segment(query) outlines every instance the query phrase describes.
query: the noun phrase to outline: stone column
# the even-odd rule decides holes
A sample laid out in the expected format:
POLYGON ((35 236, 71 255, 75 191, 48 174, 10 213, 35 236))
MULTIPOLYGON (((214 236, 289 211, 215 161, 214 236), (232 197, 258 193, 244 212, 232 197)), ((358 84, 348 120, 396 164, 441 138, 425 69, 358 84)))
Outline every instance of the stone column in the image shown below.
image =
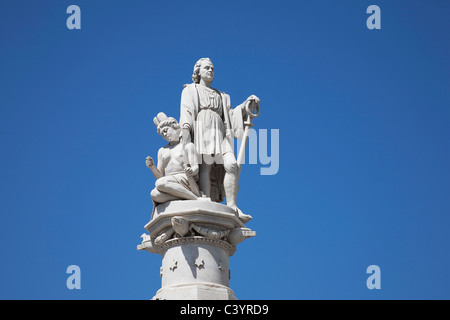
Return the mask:
POLYGON ((232 300, 236 299, 233 291, 229 287, 230 272, 229 265, 229 257, 233 255, 236 250, 236 245, 246 239, 257 234, 244 226, 231 208, 219 203, 196 200, 181 200, 168 202, 158 206, 151 220, 145 227, 149 234, 144 234, 142 243, 138 246, 138 250, 144 250, 162 255, 162 264, 160 274, 162 278, 162 286, 152 299, 183 300, 232 300))

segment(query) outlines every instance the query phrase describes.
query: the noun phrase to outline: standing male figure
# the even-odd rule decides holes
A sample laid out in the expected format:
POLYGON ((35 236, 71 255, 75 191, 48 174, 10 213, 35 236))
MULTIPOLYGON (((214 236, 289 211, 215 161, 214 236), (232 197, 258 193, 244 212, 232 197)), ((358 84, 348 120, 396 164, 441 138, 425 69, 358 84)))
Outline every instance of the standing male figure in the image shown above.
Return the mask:
POLYGON ((243 214, 236 203, 240 170, 233 149, 233 138, 241 139, 243 132, 243 124, 245 113, 245 104, 248 100, 259 105, 260 99, 252 94, 243 104, 232 109, 229 95, 211 87, 214 77, 214 66, 209 58, 201 58, 195 65, 192 77, 193 83, 186 85, 182 92, 180 111, 181 140, 183 144, 193 142, 200 158, 199 177, 199 184, 200 190, 206 197, 210 197, 212 201, 221 202, 226 196, 226 204, 237 211, 235 212, 244 223, 250 220, 252 216, 243 214))

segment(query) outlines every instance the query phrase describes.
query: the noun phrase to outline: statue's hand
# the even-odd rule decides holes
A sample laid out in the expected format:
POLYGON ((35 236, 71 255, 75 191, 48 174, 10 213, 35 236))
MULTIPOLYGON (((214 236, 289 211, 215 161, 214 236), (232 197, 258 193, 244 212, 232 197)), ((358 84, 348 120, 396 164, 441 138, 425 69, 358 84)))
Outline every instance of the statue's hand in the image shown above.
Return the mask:
POLYGON ((247 115, 253 118, 254 117, 258 117, 259 113, 259 106, 260 100, 257 96, 253 95, 250 95, 245 102, 245 108, 242 108, 243 117, 245 117, 245 115, 247 115), (257 110, 255 114, 255 109, 257 110))
POLYGON ((258 106, 260 102, 260 100, 257 96, 253 95, 252 95, 248 97, 246 101, 254 101, 254 104, 255 102, 258 106))
POLYGON ((193 171, 191 167, 185 167, 184 170, 186 174, 188 177, 192 177, 194 175, 193 171))
POLYGON ((154 166, 154 162, 152 158, 153 157, 148 156, 146 159, 146 165, 149 169, 150 168, 153 166, 154 166))
POLYGON ((186 144, 191 141, 190 133, 189 129, 185 128, 182 128, 180 134, 180 142, 184 144, 186 144))

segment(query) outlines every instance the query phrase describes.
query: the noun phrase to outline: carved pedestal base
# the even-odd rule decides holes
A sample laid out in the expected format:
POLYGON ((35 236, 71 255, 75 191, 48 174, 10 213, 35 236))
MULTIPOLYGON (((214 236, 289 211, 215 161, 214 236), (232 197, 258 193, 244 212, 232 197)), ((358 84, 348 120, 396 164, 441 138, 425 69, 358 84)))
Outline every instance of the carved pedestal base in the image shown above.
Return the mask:
POLYGON ((232 209, 222 204, 202 201, 190 200, 168 202, 158 206, 152 219, 145 227, 150 235, 143 235, 142 244, 138 245, 138 250, 144 250, 154 253, 158 253, 163 256, 160 274, 162 278, 162 287, 152 299, 185 300, 200 300, 204 299, 213 300, 232 300, 236 299, 232 290, 228 287, 230 278, 229 257, 233 255, 236 249, 236 245, 247 238, 255 236, 255 232, 245 227, 232 209))
POLYGON ((184 300, 184 299, 195 300, 224 300, 236 299, 232 290, 228 287, 230 274, 229 267, 229 255, 234 252, 234 247, 224 241, 208 239, 203 237, 195 237, 177 238, 167 241, 164 245, 165 250, 161 267, 162 287, 157 293, 153 299, 184 300))

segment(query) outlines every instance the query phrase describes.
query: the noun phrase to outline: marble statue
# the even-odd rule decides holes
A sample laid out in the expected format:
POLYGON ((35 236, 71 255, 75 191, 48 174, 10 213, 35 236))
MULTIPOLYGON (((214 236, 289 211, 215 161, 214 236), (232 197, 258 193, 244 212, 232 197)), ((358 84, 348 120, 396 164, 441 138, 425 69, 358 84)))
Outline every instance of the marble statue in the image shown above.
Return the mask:
POLYGON ((197 158, 198 156, 193 143, 180 144, 180 127, 176 119, 167 116, 161 112, 154 118, 154 123, 157 128, 157 132, 169 143, 158 150, 158 163, 156 167, 154 161, 149 155, 146 159, 146 166, 150 169, 157 180, 155 184, 155 188, 151 191, 151 196, 156 205, 162 203, 173 200, 195 200, 201 197, 199 191, 195 178, 198 175, 199 167, 197 158))
POLYGON ((239 188, 238 183, 240 172, 240 167, 237 163, 233 148, 233 138, 242 139, 244 132, 244 118, 246 114, 245 106, 250 103, 257 106, 261 100, 254 95, 249 96, 245 102, 232 109, 229 95, 211 87, 215 72, 213 64, 209 58, 200 58, 195 65, 192 77, 193 83, 185 85, 181 97, 180 115, 181 141, 184 145, 193 142, 199 155, 200 164, 199 169, 199 187, 201 192, 215 202, 222 202, 226 196, 226 204, 235 210, 240 219, 246 223, 252 217, 243 213, 237 206, 237 193, 239 188))
POLYGON ((158 150, 157 165, 151 156, 146 157, 146 165, 156 178, 155 187, 150 193, 154 204, 151 219, 144 227, 148 233, 141 236, 142 240, 137 249, 163 255, 160 271, 162 286, 152 299, 237 299, 233 291, 229 287, 230 271, 228 258, 235 253, 237 245, 246 239, 256 236, 256 232, 244 225, 253 217, 242 212, 237 206, 238 183, 247 141, 253 118, 258 116, 260 99, 253 94, 241 104, 232 109, 229 95, 211 87, 214 76, 214 66, 209 58, 201 58, 195 65, 192 77, 193 83, 185 85, 181 97, 179 121, 161 112, 153 119, 158 133, 169 143, 158 150), (237 159, 234 152, 233 138, 243 139, 237 159), (226 197, 226 205, 221 203, 226 197))

